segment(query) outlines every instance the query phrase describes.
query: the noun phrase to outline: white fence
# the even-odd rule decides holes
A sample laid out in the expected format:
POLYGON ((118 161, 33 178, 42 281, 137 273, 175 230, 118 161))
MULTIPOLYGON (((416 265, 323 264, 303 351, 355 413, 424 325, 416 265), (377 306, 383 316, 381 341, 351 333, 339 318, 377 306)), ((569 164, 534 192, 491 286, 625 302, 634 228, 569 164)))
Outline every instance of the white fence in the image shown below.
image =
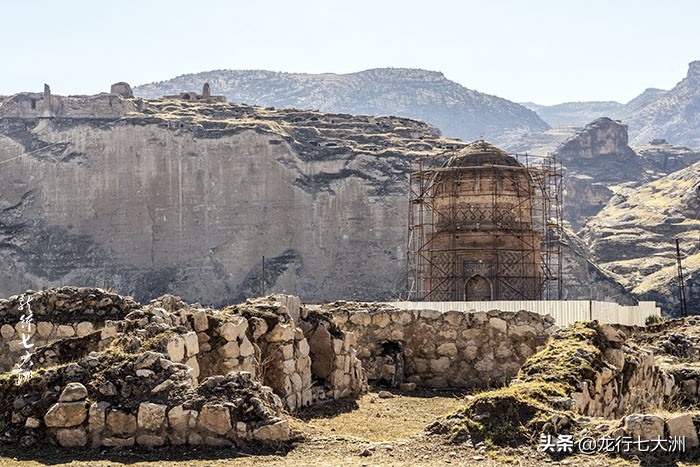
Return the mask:
POLYGON ((635 306, 625 306, 614 303, 588 300, 573 300, 571 301, 476 301, 412 302, 406 301, 384 302, 401 309, 429 309, 441 311, 457 310, 462 311, 487 311, 495 309, 503 311, 514 311, 525 310, 541 314, 550 314, 560 326, 566 326, 577 321, 594 320, 601 322, 628 325, 644 325, 648 316, 660 316, 660 308, 656 307, 655 302, 643 301, 635 306))

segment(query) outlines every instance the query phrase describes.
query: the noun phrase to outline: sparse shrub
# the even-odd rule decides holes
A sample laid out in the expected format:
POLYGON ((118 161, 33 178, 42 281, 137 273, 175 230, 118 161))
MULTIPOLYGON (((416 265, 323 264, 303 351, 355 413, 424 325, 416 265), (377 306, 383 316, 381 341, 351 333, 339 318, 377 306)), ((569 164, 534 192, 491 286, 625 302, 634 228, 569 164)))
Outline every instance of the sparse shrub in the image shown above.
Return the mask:
POLYGON ((659 315, 649 315, 645 320, 645 325, 648 326, 659 324, 660 324, 667 320, 663 317, 659 315))

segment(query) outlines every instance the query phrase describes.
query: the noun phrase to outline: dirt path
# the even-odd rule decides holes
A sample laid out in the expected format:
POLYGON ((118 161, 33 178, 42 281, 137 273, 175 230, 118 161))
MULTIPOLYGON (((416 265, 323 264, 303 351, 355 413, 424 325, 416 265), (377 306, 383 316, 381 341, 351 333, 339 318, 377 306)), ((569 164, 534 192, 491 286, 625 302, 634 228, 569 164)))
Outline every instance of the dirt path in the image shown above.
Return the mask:
POLYGON ((503 465, 539 467, 550 465, 598 466, 603 465, 639 465, 638 463, 598 456, 574 456, 558 464, 532 446, 495 450, 480 446, 449 444, 444 437, 427 435, 424 428, 438 417, 458 409, 464 394, 444 392, 425 392, 405 394, 394 393, 394 397, 380 398, 376 390, 355 401, 337 401, 303 411, 292 424, 297 440, 289 447, 277 450, 239 452, 232 448, 171 447, 148 450, 87 450, 71 452, 48 446, 40 451, 25 452, 4 447, 0 449, 0 465, 11 467, 32 467, 60 465, 87 467, 97 466, 101 467, 126 465, 145 466, 211 467, 232 466, 250 467, 257 466, 440 466, 449 465, 489 467, 503 465))

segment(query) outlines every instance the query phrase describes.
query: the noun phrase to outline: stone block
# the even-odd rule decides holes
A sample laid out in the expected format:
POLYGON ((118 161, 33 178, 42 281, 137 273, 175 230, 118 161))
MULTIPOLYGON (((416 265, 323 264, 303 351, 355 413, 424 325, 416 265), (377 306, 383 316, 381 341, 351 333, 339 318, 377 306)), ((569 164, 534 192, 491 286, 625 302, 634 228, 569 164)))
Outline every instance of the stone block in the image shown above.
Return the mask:
POLYGON ((288 422, 285 420, 279 420, 277 422, 259 427, 253 430, 252 437, 254 440, 266 442, 273 442, 288 441, 290 434, 288 422))
POLYGON ((71 427, 79 425, 87 418, 87 410, 85 402, 59 402, 52 405, 44 416, 44 422, 47 427, 71 427))
POLYGON ((186 365, 192 369, 193 370, 193 374, 195 378, 198 378, 200 374, 200 369, 199 364, 197 358, 194 356, 192 357, 186 361, 186 365))
POLYGON ((645 440, 658 439, 663 438, 664 434, 664 422, 663 418, 657 415, 643 414, 633 414, 625 417, 623 421, 623 428, 626 434, 635 439, 639 438, 645 440))
POLYGON ((3 324, 0 328, 0 335, 2 335, 3 339, 9 339, 13 337, 15 333, 15 330, 13 326, 9 324, 3 324))
POLYGON ((620 349, 608 348, 604 350, 604 355, 607 361, 616 367, 618 371, 622 371, 624 367, 625 361, 624 352, 620 349))
POLYGON ((371 321, 373 325, 382 328, 386 327, 390 323, 391 319, 388 313, 382 312, 377 312, 372 315, 371 321))
POLYGON ((159 431, 163 425, 166 418, 166 411, 167 407, 164 405, 146 402, 139 404, 137 419, 137 425, 139 429, 150 431, 159 431))
POLYGON ((207 314, 205 310, 198 310, 192 314, 193 319, 193 327, 196 332, 202 332, 207 330, 209 326, 208 322, 208 318, 207 314))
POLYGON ((111 338, 116 337, 116 336, 118 332, 117 328, 114 322, 110 321, 106 321, 104 326, 101 331, 101 339, 103 340, 111 338))
POLYGON ((442 316, 444 321, 450 325, 457 327, 461 326, 464 318, 464 313, 459 311, 453 310, 445 312, 442 316))
POLYGON ((39 428, 41 424, 41 420, 39 418, 33 417, 28 417, 25 422, 24 426, 27 428, 34 429, 39 428))
POLYGON ((440 374, 445 372, 450 366, 450 359, 445 356, 436 359, 430 360, 429 366, 432 373, 436 374, 440 374))
POLYGON ((297 358, 301 358, 305 357, 309 355, 310 348, 307 340, 306 339, 298 340, 296 352, 297 354, 297 358))
POLYGON ((288 342, 294 340, 294 329, 291 325, 278 323, 274 328, 267 333, 265 337, 268 342, 288 342))
POLYGON ((75 334, 75 330, 72 326, 66 325, 58 325, 56 332, 57 337, 61 338, 65 338, 74 336, 75 334))
POLYGON ((436 350, 439 355, 443 356, 454 357, 458 354, 458 350, 455 344, 451 342, 447 342, 449 343, 444 343, 438 346, 436 350))
POLYGON ((440 318, 442 313, 440 311, 434 310, 430 310, 426 309, 424 310, 420 310, 419 316, 421 320, 425 320, 429 322, 432 322, 440 318))
POLYGON ((408 392, 415 391, 416 387, 417 386, 415 382, 405 382, 407 383, 402 383, 400 386, 401 391, 408 392))
POLYGON ((237 438, 242 440, 246 439, 247 431, 247 427, 246 423, 240 421, 236 423, 236 436, 237 438))
POLYGON ((81 447, 87 445, 87 435, 84 428, 58 428, 55 433, 58 444, 63 447, 81 447))
POLYGON ((37 331, 40 337, 46 338, 50 336, 50 335, 53 331, 54 326, 53 324, 49 322, 42 321, 37 323, 37 331))
POLYGON ((504 320, 500 318, 495 317, 491 317, 489 320, 489 326, 493 331, 501 333, 506 333, 507 331, 507 322, 504 320))
POLYGON ((101 435, 105 427, 106 412, 110 404, 103 401, 96 404, 90 405, 88 415, 88 428, 92 441, 93 446, 98 446, 101 435))
MULTIPOLYGON (((18 322, 15 326, 15 331, 16 329, 17 334, 23 334, 33 336, 36 331, 37 327, 35 323, 31 322, 31 323, 18 322)), ((22 336, 17 336, 20 337, 22 336)))
POLYGON ((199 421, 200 426, 212 432, 220 435, 224 435, 229 432, 232 428, 229 410, 227 407, 220 405, 205 405, 200 412, 199 421))
POLYGON ((94 331, 94 327, 93 323, 85 321, 78 324, 77 323, 76 329, 76 333, 78 337, 83 337, 93 332, 94 331))
POLYGON ((294 358, 294 345, 292 344, 288 344, 280 347, 279 348, 280 352, 281 352, 283 360, 288 360, 294 358))
POLYGON ((83 400, 87 397, 88 393, 86 387, 82 384, 78 382, 72 382, 67 384, 59 397, 58 402, 73 402, 83 400))
POLYGON ((691 414, 685 414, 671 418, 665 422, 669 437, 685 437, 685 444, 686 448, 691 448, 699 445, 698 434, 693 422, 691 414))
POLYGON ((477 356, 479 348, 475 345, 467 345, 464 350, 463 355, 465 359, 469 360, 473 360, 477 356))
POLYGON ((183 436, 190 428, 193 428, 196 421, 196 411, 184 409, 184 408, 181 404, 170 409, 167 413, 168 422, 171 430, 183 436))
POLYGON ((232 358, 237 358, 240 354, 239 344, 235 341, 230 341, 223 346, 218 349, 218 354, 227 359, 232 358))
POLYGON ((173 336, 167 341, 166 350, 169 357, 173 362, 180 362, 184 359, 185 353, 185 348, 184 339, 178 335, 173 336))
POLYGON ((232 316, 229 321, 222 324, 219 333, 222 337, 228 341, 233 341, 243 336, 248 328, 248 323, 246 319, 240 316, 232 316))
POLYGON ((248 339, 244 337, 239 349, 240 355, 240 356, 245 357, 250 357, 254 355, 255 353, 255 349, 253 345, 248 339))
POLYGON ((106 426, 111 433, 117 435, 129 435, 135 433, 137 426, 136 416, 119 410, 113 409, 108 412, 106 419, 106 426))
POLYGON ((354 313, 349 316, 349 322, 358 326, 362 326, 363 327, 367 326, 372 322, 372 318, 368 312, 364 311, 360 311, 354 313))
POLYGON ((199 352, 199 343, 196 332, 192 331, 182 335, 184 341, 185 351, 186 357, 191 357, 195 355, 199 352))

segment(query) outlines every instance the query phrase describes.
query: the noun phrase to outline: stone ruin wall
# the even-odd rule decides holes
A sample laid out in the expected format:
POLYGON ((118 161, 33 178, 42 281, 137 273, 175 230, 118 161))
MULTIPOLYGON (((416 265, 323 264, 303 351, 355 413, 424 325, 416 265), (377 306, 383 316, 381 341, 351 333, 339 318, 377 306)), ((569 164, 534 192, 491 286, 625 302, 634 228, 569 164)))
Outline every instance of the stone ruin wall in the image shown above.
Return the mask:
POLYGON ((13 402, 8 426, 17 442, 32 445, 44 433, 63 447, 183 444, 238 445, 252 441, 279 441, 289 437, 288 423, 281 418, 283 409, 291 411, 324 400, 357 395, 366 388, 364 373, 352 347, 354 337, 337 329, 330 321, 314 316, 312 322, 304 322, 297 297, 279 296, 218 310, 186 305, 175 297, 165 296, 143 307, 128 298, 123 307, 113 307, 115 297, 98 289, 64 289, 32 293, 34 324, 28 329, 20 322, 20 296, 0 301, 1 347, 15 351, 3 357, 3 364, 10 368, 22 354, 21 331, 30 331, 34 357, 34 377, 22 386, 11 390, 21 393, 13 402), (104 368, 106 359, 113 358, 116 347, 128 361, 117 366, 122 373, 90 378, 96 371, 117 371, 104 368), (50 385, 49 397, 30 390, 36 384, 50 385), (63 394, 71 384, 78 386, 80 397, 63 394), (224 401, 211 401, 211 395, 234 393, 224 401), (186 395, 174 401, 172 391, 186 395), (304 330, 310 331, 311 346, 304 330), (25 385, 31 387, 22 394, 25 385))
MULTIPOLYGON (((0 377, 1 390, 13 393, 10 411, 2 417, 7 440, 30 446, 44 435, 63 447, 185 444, 238 445, 258 441, 282 441, 289 438, 289 427, 283 411, 362 393, 368 379, 397 386, 444 388, 471 388, 520 384, 516 377, 522 365, 545 345, 555 328, 552 318, 529 312, 440 312, 429 310, 399 310, 386 305, 337 302, 319 307, 302 307, 297 297, 277 295, 218 310, 185 304, 176 297, 165 296, 143 306, 130 299, 96 289, 63 289, 31 293, 35 325, 30 330, 38 375, 20 387, 0 377)), ((603 362, 570 393, 571 409, 583 415, 614 418, 638 411, 667 407, 677 396, 696 397, 698 379, 682 379, 657 365, 652 353, 629 343, 622 326, 599 325, 603 362)), ((10 366, 21 351, 18 335, 27 328, 18 327, 20 296, 0 301, 0 345, 13 353, 3 356, 2 365, 10 366)))
POLYGON ((370 380, 381 381, 397 386, 404 382, 422 387, 443 388, 477 388, 507 384, 517 373, 524 361, 538 350, 548 339, 554 328, 554 321, 549 317, 525 311, 513 312, 492 311, 478 312, 419 310, 401 310, 384 305, 338 302, 321 307, 333 316, 333 321, 343 330, 357 335, 357 352, 370 380))
POLYGON ((657 365, 654 354, 649 351, 628 345, 626 333, 614 326, 604 323, 599 328, 605 342, 603 350, 605 365, 598 369, 593 377, 580 382, 576 391, 571 394, 576 412, 584 415, 608 418, 617 418, 630 413, 653 409, 666 408, 678 395, 680 387, 673 375, 657 365))

